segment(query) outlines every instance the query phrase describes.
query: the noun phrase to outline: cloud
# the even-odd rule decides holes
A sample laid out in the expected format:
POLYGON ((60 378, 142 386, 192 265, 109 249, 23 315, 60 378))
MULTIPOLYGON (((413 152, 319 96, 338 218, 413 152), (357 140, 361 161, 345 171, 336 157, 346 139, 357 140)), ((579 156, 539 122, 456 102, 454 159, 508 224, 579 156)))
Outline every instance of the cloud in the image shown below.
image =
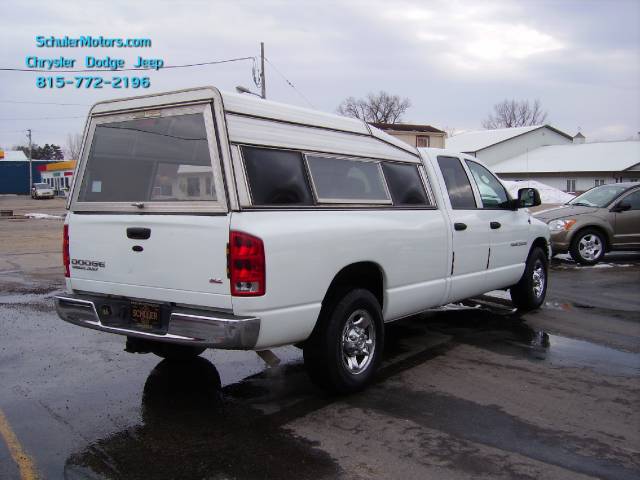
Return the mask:
MULTIPOLYGON (((0 66, 22 66, 26 54, 84 56, 85 52, 58 49, 45 52, 34 47, 34 35, 96 35, 151 38, 154 46, 144 54, 175 64, 258 54, 259 42, 264 40, 268 59, 319 109, 332 112, 343 98, 384 89, 410 98, 413 105, 406 120, 471 129, 477 128, 494 103, 507 98, 539 98, 558 127, 573 131, 579 124, 587 133, 614 124, 636 132, 640 123, 640 51, 640 1, 586 2, 571 0, 538 0, 534 2, 419 0, 396 1, 378 0, 289 2, 274 0, 255 2, 188 1, 180 3, 150 0, 97 2, 3 0, 3 28, 0 32, 0 66)), ((152 92, 213 84, 228 91, 239 84, 252 87, 251 61, 216 66, 152 73, 152 92)), ((102 99, 148 92, 101 90, 36 90, 33 74, 0 73, 0 99, 49 101, 91 104, 102 99)), ((63 142, 67 133, 82 130, 83 119, 54 121, 0 121, 0 144, 10 145, 23 140, 23 129, 34 128, 39 142, 63 142)), ((87 108, 1 104, 0 119, 83 115, 87 108)), ((270 99, 307 106, 307 102, 267 64, 267 92, 270 99)), ((131 61, 141 51, 101 50, 98 55, 120 55, 131 61)))

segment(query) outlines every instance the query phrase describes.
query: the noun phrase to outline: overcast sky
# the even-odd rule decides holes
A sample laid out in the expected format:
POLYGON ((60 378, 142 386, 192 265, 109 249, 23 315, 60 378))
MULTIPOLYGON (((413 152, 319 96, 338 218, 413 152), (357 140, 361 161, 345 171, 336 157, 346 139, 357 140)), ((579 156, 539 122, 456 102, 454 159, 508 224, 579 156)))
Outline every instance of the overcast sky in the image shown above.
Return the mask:
MULTIPOLYGON (((478 129, 494 104, 506 98, 540 100, 549 114, 548 123, 573 135, 580 128, 589 140, 629 139, 640 130, 640 0, 520 1, 320 1, 190 2, 134 1, 49 1, 1 0, 0 67, 24 68, 26 55, 54 58, 61 55, 77 59, 81 67, 86 54, 134 61, 138 55, 162 59, 170 65, 259 55, 259 41, 266 42, 266 56, 303 94, 291 88, 274 69, 267 65, 267 98, 332 112, 344 97, 382 90, 408 97, 413 104, 403 120, 457 130, 478 129), (154 46, 149 49, 36 49, 36 35, 128 37, 150 37, 154 46)), ((36 105, 6 101, 90 104, 103 99, 210 84, 231 92, 237 84, 252 87, 251 61, 149 73, 153 85, 149 90, 39 89, 34 85, 38 74, 0 71, 0 146, 8 147, 23 142, 25 129, 32 128, 35 143, 64 143, 68 132, 81 132, 88 106, 36 105)))

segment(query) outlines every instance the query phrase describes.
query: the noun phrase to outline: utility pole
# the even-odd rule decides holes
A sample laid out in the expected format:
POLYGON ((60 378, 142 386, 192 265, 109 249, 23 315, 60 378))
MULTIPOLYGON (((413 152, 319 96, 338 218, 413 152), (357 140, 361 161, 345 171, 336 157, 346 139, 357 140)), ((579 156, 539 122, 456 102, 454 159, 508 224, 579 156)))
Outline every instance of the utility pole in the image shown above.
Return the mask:
POLYGON ((27 129, 28 134, 27 134, 29 142, 29 183, 28 192, 31 193, 31 191, 33 184, 32 158, 32 140, 31 129, 27 129))
POLYGON ((265 67, 264 46, 264 42, 261 42, 261 93, 261 97, 266 100, 266 85, 265 80, 266 82, 265 71, 265 67))

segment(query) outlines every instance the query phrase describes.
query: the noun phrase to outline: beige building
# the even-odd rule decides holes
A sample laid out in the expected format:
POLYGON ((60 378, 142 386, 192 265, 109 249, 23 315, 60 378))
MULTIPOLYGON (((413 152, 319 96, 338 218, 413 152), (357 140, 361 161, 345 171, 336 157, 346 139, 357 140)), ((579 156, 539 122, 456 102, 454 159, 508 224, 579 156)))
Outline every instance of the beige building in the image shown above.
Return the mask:
POLYGON ((393 136, 415 147, 426 147, 445 148, 445 143, 446 133, 443 131, 429 125, 406 124, 402 123, 391 124, 381 123, 371 123, 371 125, 384 131, 388 134, 393 136))

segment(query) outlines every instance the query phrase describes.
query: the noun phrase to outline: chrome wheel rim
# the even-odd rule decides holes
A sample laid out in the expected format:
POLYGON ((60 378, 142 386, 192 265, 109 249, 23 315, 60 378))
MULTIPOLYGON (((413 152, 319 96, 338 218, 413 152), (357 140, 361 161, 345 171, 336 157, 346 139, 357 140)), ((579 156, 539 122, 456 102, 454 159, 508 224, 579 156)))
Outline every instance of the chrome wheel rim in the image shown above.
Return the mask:
POLYGON ((596 260, 601 255, 603 246, 601 240, 596 234, 592 234, 585 235, 579 240, 578 247, 580 255, 586 260, 591 261, 596 260))
POLYGON ((533 291, 536 298, 540 298, 544 292, 546 284, 546 275, 545 271, 544 266, 540 260, 535 263, 532 275, 533 285, 533 291))
POLYGON ((375 343, 376 338, 375 325, 369 312, 363 309, 360 309, 353 312, 349 317, 343 329, 341 340, 341 347, 343 364, 347 371, 352 374, 359 374, 366 370, 373 358, 375 350, 375 343))

